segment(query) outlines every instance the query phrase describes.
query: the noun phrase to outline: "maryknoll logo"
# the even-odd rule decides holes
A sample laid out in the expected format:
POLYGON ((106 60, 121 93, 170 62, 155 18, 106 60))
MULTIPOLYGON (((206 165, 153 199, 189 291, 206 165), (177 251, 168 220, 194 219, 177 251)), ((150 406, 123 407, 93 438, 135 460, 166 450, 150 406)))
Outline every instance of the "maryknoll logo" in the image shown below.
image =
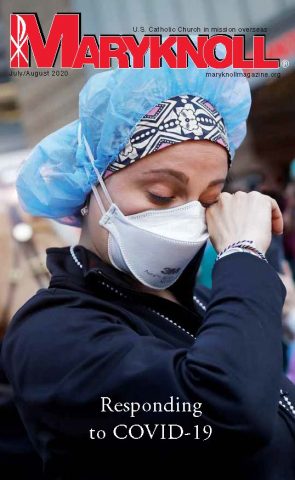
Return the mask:
POLYGON ((149 65, 153 68, 160 68, 164 59, 171 68, 186 68, 190 58, 198 68, 225 68, 230 67, 246 69, 277 69, 281 66, 279 59, 266 58, 265 49, 265 35, 254 35, 251 58, 246 58, 245 51, 245 37, 241 35, 197 35, 195 44, 192 38, 186 35, 170 35, 163 39, 161 35, 145 35, 138 41, 134 35, 101 35, 98 40, 95 35, 84 35, 81 39, 81 15, 77 13, 57 13, 54 17, 46 40, 36 13, 12 13, 10 19, 10 68, 27 68, 31 66, 31 57, 33 53, 37 68, 51 68, 55 66, 58 54, 60 50, 60 67, 80 69, 86 64, 92 65, 96 68, 106 69, 111 67, 112 59, 116 59, 119 68, 144 68, 147 54, 149 54, 149 65), (221 59, 216 56, 216 48, 218 44, 223 45, 225 53, 221 59))

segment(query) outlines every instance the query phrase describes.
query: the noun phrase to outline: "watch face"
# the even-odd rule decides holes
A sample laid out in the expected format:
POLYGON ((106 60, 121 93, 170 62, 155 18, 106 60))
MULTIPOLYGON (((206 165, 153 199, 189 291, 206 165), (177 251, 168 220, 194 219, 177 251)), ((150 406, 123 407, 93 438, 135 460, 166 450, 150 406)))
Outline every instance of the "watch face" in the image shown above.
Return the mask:
POLYGON ((33 234, 33 230, 31 226, 26 223, 23 222, 16 224, 12 230, 12 234, 15 239, 20 242, 26 242, 31 239, 33 234))

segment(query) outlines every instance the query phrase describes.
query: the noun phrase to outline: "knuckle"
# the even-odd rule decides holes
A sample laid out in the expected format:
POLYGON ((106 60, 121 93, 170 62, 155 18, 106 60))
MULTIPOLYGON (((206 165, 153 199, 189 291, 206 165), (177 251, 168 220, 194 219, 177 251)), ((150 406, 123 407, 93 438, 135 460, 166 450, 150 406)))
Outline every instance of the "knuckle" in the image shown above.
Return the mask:
POLYGON ((274 204, 277 205, 277 203, 273 198, 268 195, 262 194, 262 196, 265 202, 269 204, 270 205, 274 204))
POLYGON ((233 195, 228 192, 222 192, 219 197, 221 201, 222 200, 228 199, 232 197, 232 196, 233 195))
POLYGON ((235 196, 240 197, 248 195, 246 194, 248 193, 240 190, 239 189, 236 193, 235 191, 235 196))
POLYGON ((261 197, 262 195, 261 193, 255 190, 251 190, 253 191, 249 192, 249 196, 254 197, 261 197))

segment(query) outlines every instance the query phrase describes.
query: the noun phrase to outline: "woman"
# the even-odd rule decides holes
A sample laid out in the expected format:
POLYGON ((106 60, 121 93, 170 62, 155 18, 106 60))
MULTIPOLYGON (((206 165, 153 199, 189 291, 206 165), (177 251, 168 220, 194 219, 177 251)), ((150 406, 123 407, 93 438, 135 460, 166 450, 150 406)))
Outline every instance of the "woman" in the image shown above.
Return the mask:
POLYGON ((79 119, 45 138, 34 150, 19 172, 17 187, 20 200, 26 211, 82 227, 78 246, 47 249, 47 266, 51 274, 50 288, 39 290, 15 315, 4 340, 3 351, 4 367, 15 392, 16 403, 31 440, 42 458, 46 479, 115 479, 120 475, 130 478, 165 475, 168 479, 181 477, 220 474, 229 478, 270 480, 295 478, 295 394, 293 385, 282 374, 281 315, 286 291, 279 277, 264 257, 273 233, 280 234, 283 228, 281 213, 274 199, 256 192, 231 194, 221 192, 235 151, 243 139, 250 102, 249 88, 246 80, 236 75, 216 79, 190 65, 188 69, 174 70, 164 66, 160 69, 120 70, 94 75, 80 93, 79 119), (212 289, 209 296, 192 296, 195 277, 209 236, 219 255, 213 270, 212 289))

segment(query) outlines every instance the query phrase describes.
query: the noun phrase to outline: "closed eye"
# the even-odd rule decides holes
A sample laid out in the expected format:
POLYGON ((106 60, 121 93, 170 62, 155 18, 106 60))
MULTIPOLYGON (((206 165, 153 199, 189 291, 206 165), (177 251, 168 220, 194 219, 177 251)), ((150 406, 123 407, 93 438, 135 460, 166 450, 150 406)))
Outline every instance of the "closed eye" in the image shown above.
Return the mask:
POLYGON ((160 196, 155 194, 151 192, 148 192, 150 198, 152 202, 160 204, 165 204, 171 202, 174 198, 174 196, 168 196, 170 197, 164 196, 160 196))

